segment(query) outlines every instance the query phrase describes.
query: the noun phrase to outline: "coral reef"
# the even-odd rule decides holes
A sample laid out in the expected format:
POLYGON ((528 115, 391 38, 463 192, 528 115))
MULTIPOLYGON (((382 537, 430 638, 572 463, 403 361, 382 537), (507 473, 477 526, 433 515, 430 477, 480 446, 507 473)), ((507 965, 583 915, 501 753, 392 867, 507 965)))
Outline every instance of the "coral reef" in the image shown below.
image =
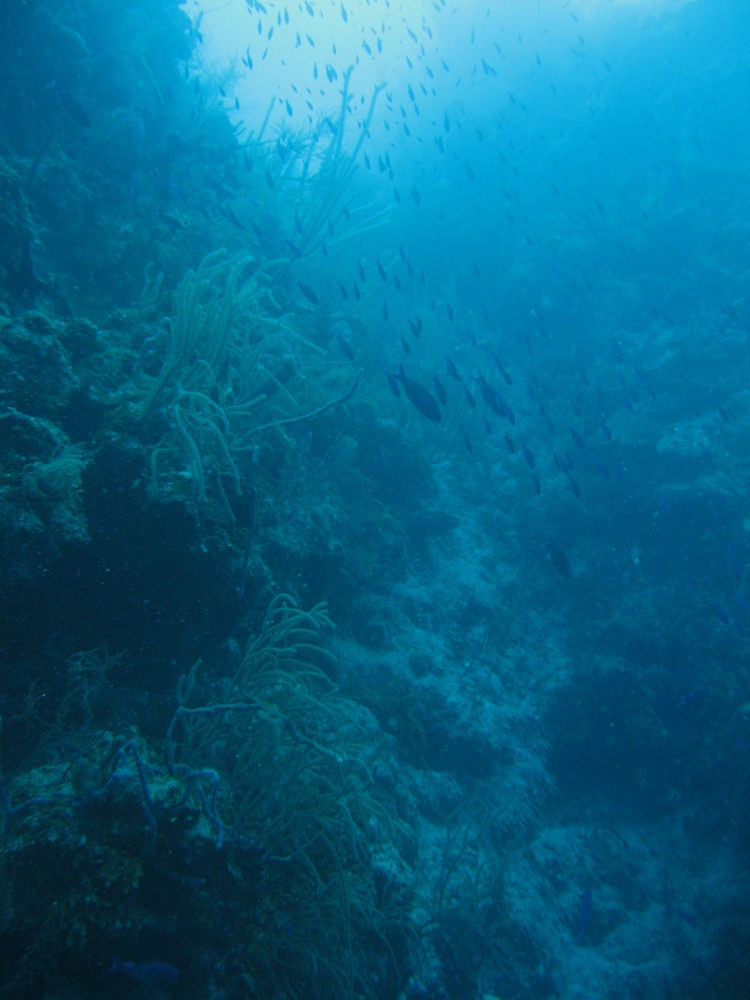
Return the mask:
MULTIPOLYGON (((310 69, 321 95, 271 96, 261 124, 242 120, 235 72, 206 69, 199 14, 174 0, 37 0, 0 4, 0 546, 0 1000, 144 997, 305 1000, 491 1000, 498 997, 741 998, 747 991, 748 681, 748 621, 746 205, 700 214, 738 186, 714 158, 721 198, 683 149, 679 163, 618 159, 605 200, 589 204, 606 158, 589 134, 606 102, 606 129, 643 103, 619 73, 573 44, 576 88, 584 75, 594 90, 563 95, 571 125, 508 90, 506 110, 466 114, 465 91, 441 91, 428 15, 416 33, 392 10, 379 38, 415 76, 404 99, 361 70, 378 33, 358 35, 356 65, 310 69), (577 178, 548 184, 551 161, 577 178), (667 179, 685 170, 689 183, 675 197, 667 179)), ((248 2, 245 12, 269 47, 295 13, 248 2)), ((462 85, 479 94, 493 67, 483 59, 462 85)), ((313 33, 330 13, 311 3, 297 12, 313 33)), ((334 5, 343 26, 376 5, 334 5)), ((432 4, 436 17, 458 17, 467 5, 432 4)), ((657 127, 679 150, 681 128, 657 127)))

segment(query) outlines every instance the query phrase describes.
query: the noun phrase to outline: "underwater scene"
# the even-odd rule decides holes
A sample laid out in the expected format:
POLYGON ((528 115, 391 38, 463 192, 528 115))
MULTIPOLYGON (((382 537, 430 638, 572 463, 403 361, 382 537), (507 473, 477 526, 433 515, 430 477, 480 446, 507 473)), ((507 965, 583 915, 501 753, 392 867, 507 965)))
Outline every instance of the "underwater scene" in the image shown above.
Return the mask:
POLYGON ((731 0, 1 0, 0 22, 0 1000, 657 1000, 750 999, 750 5, 731 0))

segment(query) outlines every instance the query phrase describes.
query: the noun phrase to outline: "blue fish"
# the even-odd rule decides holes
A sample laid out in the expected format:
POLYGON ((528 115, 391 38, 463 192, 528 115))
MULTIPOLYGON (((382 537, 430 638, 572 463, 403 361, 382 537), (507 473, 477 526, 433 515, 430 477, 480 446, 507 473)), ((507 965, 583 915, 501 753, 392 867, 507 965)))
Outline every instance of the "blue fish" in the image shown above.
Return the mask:
POLYGON ((590 887, 581 892, 580 901, 580 927, 575 939, 577 943, 581 943, 586 935, 588 923, 590 915, 592 902, 592 892, 590 887))
POLYGON ((681 696, 679 703, 682 707, 693 705, 698 706, 702 705, 710 699, 710 691, 703 689, 695 689, 681 696))
POLYGON ((159 961, 153 961, 142 963, 124 962, 113 956, 113 963, 107 972, 112 973, 123 973, 135 981, 145 985, 161 988, 168 988, 176 985, 179 980, 180 974, 178 968, 170 963, 159 961))
POLYGON ((724 606, 717 601, 712 601, 710 605, 714 611, 719 620, 725 625, 729 625, 729 616, 724 606))
POLYGON ((740 556, 734 546, 731 543, 727 545, 727 553, 730 566, 733 575, 738 582, 742 580, 744 569, 744 565, 740 556))

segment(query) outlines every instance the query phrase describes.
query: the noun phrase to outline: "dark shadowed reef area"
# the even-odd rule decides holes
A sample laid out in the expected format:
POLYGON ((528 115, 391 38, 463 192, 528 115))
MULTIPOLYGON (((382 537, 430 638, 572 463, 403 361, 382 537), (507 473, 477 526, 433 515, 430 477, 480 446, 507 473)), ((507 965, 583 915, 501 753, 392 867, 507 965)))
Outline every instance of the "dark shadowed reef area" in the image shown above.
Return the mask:
POLYGON ((164 0, 2 0, 0 25, 0 1000, 207 998, 214 1000, 740 1000, 750 997, 750 125, 749 12, 743 3, 470 2, 366 0, 238 4, 236 62, 224 68, 206 55, 214 13, 164 0))

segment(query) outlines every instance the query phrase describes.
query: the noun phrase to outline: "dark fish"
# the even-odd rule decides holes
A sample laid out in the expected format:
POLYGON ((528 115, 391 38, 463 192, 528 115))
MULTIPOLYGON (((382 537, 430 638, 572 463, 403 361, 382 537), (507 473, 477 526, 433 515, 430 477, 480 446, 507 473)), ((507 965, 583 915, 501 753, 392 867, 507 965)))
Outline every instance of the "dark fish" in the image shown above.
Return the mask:
POLYGON ((457 381, 462 382, 462 378, 457 369, 455 364, 452 359, 448 356, 446 356, 446 368, 449 375, 457 381))
POLYGON ((571 489, 575 496, 579 499, 581 498, 581 492, 580 488, 578 484, 574 478, 568 474, 568 478, 571 489))
POLYGON ((476 401, 473 395, 470 391, 467 386, 464 386, 464 392, 466 400, 472 409, 476 408, 476 401))
POLYGON ((574 428, 570 427, 570 433, 572 438, 574 442, 579 448, 584 449, 586 445, 583 438, 574 428))
POLYGON ((511 454, 516 454, 516 447, 515 443, 511 437, 506 434, 504 438, 507 447, 511 454))
POLYGON ((534 457, 528 446, 524 443, 522 446, 522 453, 528 467, 532 470, 535 468, 536 462, 534 457))
POLYGON ((606 480, 610 480, 610 473, 608 468, 602 460, 598 458, 593 458, 588 460, 584 466, 587 470, 596 473, 606 480))
POLYGON ((490 423, 486 416, 482 415, 482 420, 485 431, 488 435, 492 435, 493 431, 490 423))
POLYGON ((499 416, 503 417, 507 415, 507 407, 502 398, 495 388, 489 384, 481 373, 475 376, 475 380, 479 385, 481 394, 484 400, 491 409, 499 416))
POLYGON ((719 619, 723 624, 728 625, 729 623, 729 617, 727 612, 723 606, 719 603, 715 601, 711 602, 711 606, 719 619))
POLYGON ((744 565, 742 560, 734 546, 730 542, 727 546, 727 554, 730 567, 733 575, 737 581, 741 581, 743 576, 744 569, 744 565))
POLYGON ((581 943, 585 937, 591 910, 592 900, 592 893, 591 888, 586 888, 580 897, 580 911, 579 930, 575 939, 576 943, 581 943))
POLYGON ((185 228, 182 222, 177 218, 167 213, 163 213, 162 218, 165 223, 173 229, 179 231, 185 228))
POLYGON ((130 962, 125 962, 113 957, 113 963, 107 972, 112 973, 123 973, 137 982, 147 986, 163 989, 177 984, 180 974, 176 966, 166 962, 154 961, 137 964, 130 962))
POLYGON ((343 352, 349 360, 355 360, 355 353, 349 342, 338 331, 336 335, 340 346, 343 352))
POLYGON ((436 374, 434 377, 434 388, 438 399, 443 406, 447 405, 447 395, 446 390, 436 374))
POLYGON ((494 362, 506 383, 508 386, 513 385, 513 379, 510 373, 505 368, 496 353, 492 352, 492 357, 494 362))
POLYGON ((473 446, 471 441, 466 432, 463 432, 463 439, 464 445, 466 449, 469 453, 473 453, 473 446))
POLYGON ((319 300, 316 294, 309 286, 298 280, 297 283, 303 295, 313 304, 317 305, 319 304, 319 300))
POLYGON ((402 365, 394 377, 402 383, 405 394, 415 408, 427 418, 435 422, 441 421, 441 413, 438 403, 429 391, 419 383, 410 379, 406 375, 402 365))
POLYGON ((221 206, 225 215, 230 222, 237 228, 244 231, 246 227, 237 216, 233 209, 229 205, 221 206))
POLYGON ((68 115, 79 124, 85 127, 91 127, 91 122, 88 113, 81 103, 66 90, 56 83, 55 88, 61 105, 68 115))
POLYGON ((573 575, 571 564, 565 552, 561 549, 550 539, 547 542, 547 548, 551 561, 561 576, 568 580, 572 579, 573 575))
POLYGON ((385 282, 387 281, 387 274, 381 263, 378 261, 376 261, 377 270, 381 279, 385 282))
POLYGON ((413 335, 416 339, 420 339, 420 328, 414 320, 413 322, 411 318, 407 318, 408 325, 413 335))
POLYGON ((403 337, 399 337, 401 346, 406 355, 409 356, 411 355, 411 349, 407 341, 403 337))
POLYGON ((397 378, 394 374, 390 372, 386 372, 386 376, 388 385, 390 389, 397 398, 400 398, 401 393, 397 378))
POLYGON ((685 707, 691 705, 698 706, 703 704, 710 699, 710 691, 703 689, 696 689, 680 697, 680 706, 685 707))

